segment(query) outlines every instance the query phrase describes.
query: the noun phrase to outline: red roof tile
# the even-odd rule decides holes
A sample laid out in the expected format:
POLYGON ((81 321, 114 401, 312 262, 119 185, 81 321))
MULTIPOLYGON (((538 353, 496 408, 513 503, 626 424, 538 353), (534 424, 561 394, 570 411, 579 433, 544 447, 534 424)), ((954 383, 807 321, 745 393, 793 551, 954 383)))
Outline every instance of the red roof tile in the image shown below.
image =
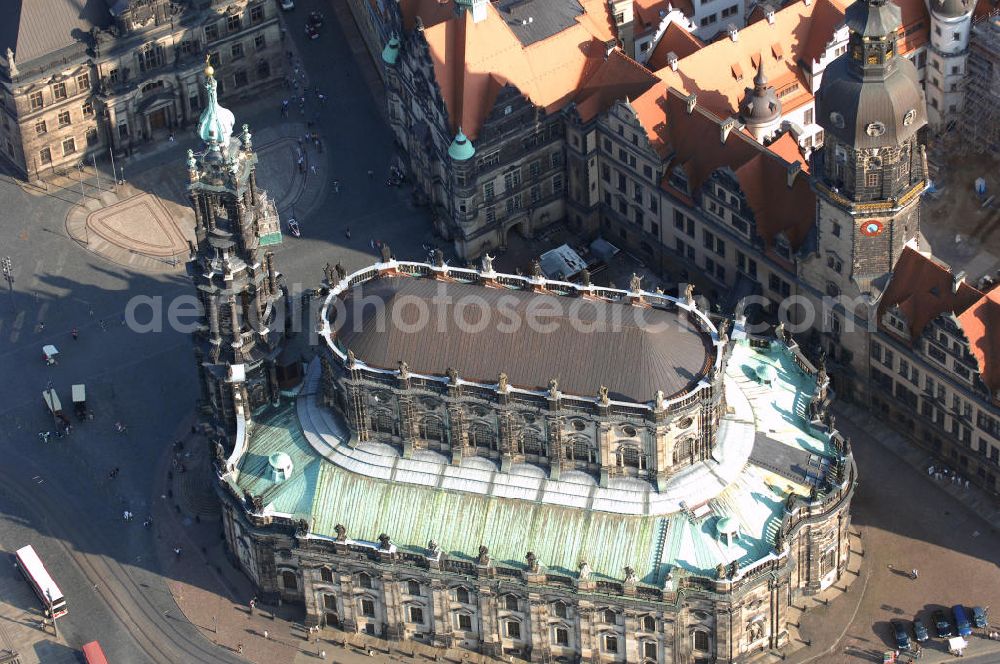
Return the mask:
POLYGON ((995 288, 983 296, 958 317, 959 323, 969 343, 971 352, 977 361, 983 382, 994 396, 1000 392, 1000 289, 995 288))
POLYGON ((618 100, 635 98, 641 95, 659 82, 657 77, 618 49, 614 49, 608 58, 597 65, 596 71, 587 78, 574 98, 578 112, 584 122, 591 120, 601 112, 608 109, 618 100))
POLYGON ((920 252, 911 246, 906 246, 893 268, 889 284, 879 303, 879 318, 894 306, 898 306, 909 327, 911 343, 916 343, 928 323, 943 313, 960 314, 982 296, 981 292, 963 281, 954 289, 954 277, 949 267, 920 252))
POLYGON ((671 51, 680 59, 687 57, 705 45, 700 39, 673 21, 667 28, 648 59, 647 66, 654 71, 668 66, 667 56, 671 51))

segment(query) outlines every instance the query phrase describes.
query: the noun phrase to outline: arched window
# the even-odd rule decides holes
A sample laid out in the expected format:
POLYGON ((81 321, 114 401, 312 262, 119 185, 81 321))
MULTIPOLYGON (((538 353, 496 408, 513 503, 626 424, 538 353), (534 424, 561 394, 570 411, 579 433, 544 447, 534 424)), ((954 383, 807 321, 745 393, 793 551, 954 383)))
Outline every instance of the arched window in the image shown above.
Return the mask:
POLYGON ((554 614, 559 618, 566 619, 568 614, 567 608, 566 604, 560 601, 554 602, 553 608, 554 614))
POLYGON ((606 609, 604 612, 604 622, 608 624, 612 625, 616 624, 617 620, 617 614, 614 610, 610 609, 606 609))
POLYGON ((285 590, 297 590, 297 576, 294 571, 286 570, 281 573, 282 584, 285 590))
POLYGON ((419 582, 415 580, 409 580, 407 583, 407 591, 409 595, 419 596, 421 593, 421 587, 419 582))
POLYGON ((372 418, 372 429, 376 432, 391 434, 395 434, 395 418, 390 410, 386 409, 378 409, 374 411, 372 418))
POLYGON ((645 460, 645 455, 641 453, 637 445, 631 443, 622 445, 618 448, 617 459, 617 465, 621 467, 626 467, 638 469, 644 469, 646 465, 645 460))
POLYGON ((505 605, 505 609, 513 611, 517 611, 519 606, 518 602, 518 598, 514 595, 506 595, 504 599, 505 605))
POLYGON ((473 421, 470 426, 469 431, 469 445, 475 447, 493 450, 497 449, 496 444, 496 438, 492 427, 489 423, 482 421, 473 421))
POLYGON ((709 633, 704 630, 697 630, 693 632, 693 647, 695 651, 704 652, 709 651, 709 633))
POLYGON ((324 608, 330 611, 336 611, 337 607, 336 596, 332 594, 323 594, 323 602, 324 608))
POLYGON ((367 589, 372 589, 372 580, 371 576, 363 572, 358 575, 358 584, 360 588, 367 589))
POLYGON ((333 574, 332 570, 328 567, 323 566, 320 571, 321 580, 325 582, 333 582, 333 574))
POLYGON ((693 440, 690 438, 685 438, 676 442, 673 453, 673 464, 676 465, 682 464, 692 460, 691 458, 693 453, 693 440))
POLYGON ((456 595, 456 599, 459 603, 466 604, 470 604, 470 594, 468 590, 464 587, 460 587, 455 589, 456 595))
POLYGON ((521 639, 521 626, 519 622, 514 620, 508 620, 506 623, 506 633, 509 638, 514 639, 521 639))
POLYGON ((419 423, 419 437, 426 440, 431 440, 441 442, 444 440, 444 430, 442 422, 438 417, 428 416, 421 419, 419 423))
POLYGON ((656 630, 656 619, 652 616, 648 615, 643 617, 643 629, 646 631, 652 632, 656 630))
POLYGON ((592 462, 592 454, 590 442, 586 437, 580 436, 574 436, 566 447, 567 452, 571 460, 588 463, 592 462))
POLYGON ((523 427, 519 433, 519 447, 522 454, 529 455, 545 456, 544 441, 543 437, 540 431, 531 427, 523 427))

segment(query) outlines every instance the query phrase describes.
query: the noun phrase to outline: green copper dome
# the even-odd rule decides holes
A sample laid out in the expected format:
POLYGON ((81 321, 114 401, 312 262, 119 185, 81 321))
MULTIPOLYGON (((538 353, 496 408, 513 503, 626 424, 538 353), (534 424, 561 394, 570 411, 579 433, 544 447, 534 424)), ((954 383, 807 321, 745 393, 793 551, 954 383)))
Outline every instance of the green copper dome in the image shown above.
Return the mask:
POLYGON ((474 156, 475 150, 470 140, 464 134, 460 127, 457 134, 447 152, 453 161, 466 161, 474 156))
POLYGON ((400 42, 397 36, 393 34, 382 51, 382 58, 385 63, 389 65, 395 65, 398 59, 399 54, 400 42))
POLYGON ((737 530, 737 522, 731 516, 726 516, 719 519, 716 524, 716 529, 717 535, 721 536, 725 534, 733 532, 737 530))
POLYGON ((235 123, 235 117, 231 111, 219 105, 217 97, 217 84, 214 78, 214 70, 210 65, 205 68, 206 79, 205 86, 208 100, 199 120, 197 130, 198 136, 206 143, 217 143, 223 146, 227 146, 235 123))

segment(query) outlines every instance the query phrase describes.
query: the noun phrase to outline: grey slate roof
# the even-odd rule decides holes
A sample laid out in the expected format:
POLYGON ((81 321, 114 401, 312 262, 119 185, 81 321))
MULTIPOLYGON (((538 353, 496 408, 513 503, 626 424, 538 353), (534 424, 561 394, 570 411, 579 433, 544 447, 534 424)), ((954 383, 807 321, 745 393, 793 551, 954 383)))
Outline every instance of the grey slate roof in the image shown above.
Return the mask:
POLYGON ((578 0, 501 0, 494 5, 524 47, 546 39, 576 24, 576 18, 585 12, 578 0))
POLYGON ((558 379, 560 389, 571 394, 597 397, 601 385, 608 386, 610 399, 648 403, 659 389, 668 397, 686 391, 700 380, 710 363, 711 338, 683 323, 676 313, 624 304, 417 278, 384 277, 358 286, 347 292, 339 319, 332 322, 341 347, 353 351, 358 359, 371 366, 394 370, 403 359, 413 372, 444 376, 453 367, 462 379, 495 384, 500 372, 506 373, 512 386, 530 389, 545 389, 550 379, 558 379), (429 310, 429 320, 417 331, 420 306, 429 310), (377 314, 373 301, 385 302, 383 315, 377 314), (542 325, 528 325, 532 310, 542 325), (489 324, 476 325, 485 309, 489 324), (456 312, 470 324, 459 327, 456 312), (608 322, 598 327, 595 322, 608 322))
POLYGON ((93 26, 103 27, 111 23, 106 0, 4 0, 0 28, 0 54, 5 56, 7 47, 14 52, 15 62, 18 66, 54 53, 65 47, 82 42, 89 42, 89 32, 93 26))
POLYGON ((898 28, 901 24, 901 9, 893 2, 886 0, 857 0, 846 9, 845 16, 845 23, 850 30, 866 37, 884 37, 898 28))
POLYGON ((850 60, 850 53, 839 57, 827 67, 816 100, 818 120, 827 132, 858 149, 895 146, 911 138, 926 122, 926 105, 915 66, 906 57, 896 56, 884 80, 865 80, 850 60), (867 127, 873 122, 881 122, 886 129, 881 135, 869 135, 867 127), (844 127, 837 127, 830 120, 831 112, 838 112, 844 117, 844 127), (905 115, 912 110, 915 114, 910 124, 904 124, 905 115))
POLYGON ((974 0, 930 0, 930 8, 933 13, 943 17, 953 18, 961 16, 974 10, 976 3, 974 0))

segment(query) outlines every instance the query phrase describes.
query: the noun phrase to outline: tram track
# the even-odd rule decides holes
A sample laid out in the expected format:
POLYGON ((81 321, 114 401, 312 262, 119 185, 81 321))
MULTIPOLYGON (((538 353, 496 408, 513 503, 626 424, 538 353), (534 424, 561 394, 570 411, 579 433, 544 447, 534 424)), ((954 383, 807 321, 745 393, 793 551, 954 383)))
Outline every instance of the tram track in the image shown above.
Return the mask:
MULTIPOLYGON (((87 519, 66 507, 75 504, 65 495, 56 496, 56 483, 48 483, 46 492, 33 492, 27 478, 42 471, 23 455, 13 454, 26 468, 19 474, 10 473, 4 480, 11 494, 36 521, 58 545, 84 578, 100 589, 98 593, 110 612, 128 633, 135 646, 154 664, 175 664, 179 662, 227 662, 236 663, 241 661, 216 645, 211 645, 199 634, 193 638, 177 621, 165 614, 171 613, 187 622, 162 579, 164 593, 169 596, 170 608, 164 613, 146 599, 147 589, 141 588, 121 563, 99 554, 87 554, 79 549, 84 546, 98 550, 99 534, 86 527, 87 519)), ((157 569, 149 569, 150 573, 159 574, 157 569)), ((198 627, 188 622, 193 630, 198 627)))

